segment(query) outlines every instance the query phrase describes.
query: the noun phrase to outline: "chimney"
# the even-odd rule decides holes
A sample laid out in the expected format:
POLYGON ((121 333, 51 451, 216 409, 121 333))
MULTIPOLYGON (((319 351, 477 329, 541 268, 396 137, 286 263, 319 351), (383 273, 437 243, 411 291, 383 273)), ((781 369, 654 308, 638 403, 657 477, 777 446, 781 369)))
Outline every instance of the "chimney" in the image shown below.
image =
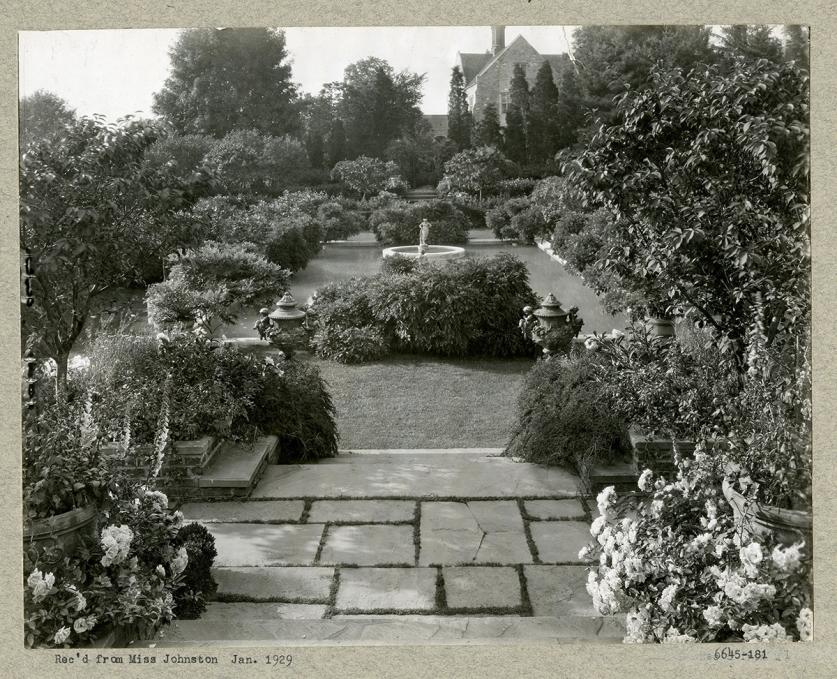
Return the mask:
POLYGON ((492 36, 492 54, 496 56, 500 52, 505 48, 505 26, 491 26, 492 36))

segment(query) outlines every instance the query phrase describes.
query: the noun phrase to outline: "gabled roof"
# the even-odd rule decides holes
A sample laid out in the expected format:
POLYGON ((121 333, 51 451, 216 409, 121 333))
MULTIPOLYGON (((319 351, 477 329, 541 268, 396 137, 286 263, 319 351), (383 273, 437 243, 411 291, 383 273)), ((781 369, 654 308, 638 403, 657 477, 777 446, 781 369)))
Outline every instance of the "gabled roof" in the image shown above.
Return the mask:
POLYGON ((479 72, 493 59, 493 55, 489 52, 483 53, 459 53, 460 61, 466 86, 471 83, 479 72))
MULTIPOLYGON (((518 35, 513 41, 495 56, 488 52, 482 54, 464 53, 460 53, 460 58, 466 87, 470 86, 476 78, 484 72, 496 61, 500 60, 509 49, 518 41, 522 41, 537 53, 537 51, 531 45, 522 35, 518 35)), ((570 58, 565 54, 539 55, 549 62, 555 72, 559 72, 564 61, 570 58)))

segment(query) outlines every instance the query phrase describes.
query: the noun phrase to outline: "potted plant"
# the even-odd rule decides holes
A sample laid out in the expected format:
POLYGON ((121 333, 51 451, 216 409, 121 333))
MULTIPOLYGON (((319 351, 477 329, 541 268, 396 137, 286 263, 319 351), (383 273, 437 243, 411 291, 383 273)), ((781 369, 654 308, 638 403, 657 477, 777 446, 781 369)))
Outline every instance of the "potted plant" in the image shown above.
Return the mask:
POLYGON ((72 553, 84 535, 95 535, 98 503, 106 494, 112 481, 105 456, 101 455, 101 438, 92 414, 92 398, 89 393, 82 399, 69 394, 61 394, 35 411, 28 412, 25 416, 23 459, 24 531, 24 545, 40 551, 48 545, 55 545, 65 553, 72 553))

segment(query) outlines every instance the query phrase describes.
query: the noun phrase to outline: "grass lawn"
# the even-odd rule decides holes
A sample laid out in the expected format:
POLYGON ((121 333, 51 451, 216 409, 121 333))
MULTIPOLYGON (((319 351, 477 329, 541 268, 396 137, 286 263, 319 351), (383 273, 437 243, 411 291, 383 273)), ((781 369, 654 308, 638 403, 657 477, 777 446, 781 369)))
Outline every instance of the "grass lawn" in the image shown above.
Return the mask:
POLYGON ((341 449, 396 448, 505 447, 513 421, 516 399, 526 373, 534 362, 527 359, 497 360, 455 360, 408 356, 399 356, 371 364, 347 365, 314 359, 328 384, 337 409, 341 449))

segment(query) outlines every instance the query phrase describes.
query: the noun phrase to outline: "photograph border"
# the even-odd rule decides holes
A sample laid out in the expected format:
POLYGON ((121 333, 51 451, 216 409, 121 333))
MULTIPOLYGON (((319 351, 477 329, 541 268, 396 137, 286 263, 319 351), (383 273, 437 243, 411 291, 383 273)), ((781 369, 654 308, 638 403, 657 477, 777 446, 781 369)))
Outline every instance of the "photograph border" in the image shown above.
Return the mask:
MULTIPOLYGON (((14 0, 6 4, 2 20, 0 126, 0 214, 3 220, 0 247, 1 310, 8 320, 0 330, 4 359, 0 364, 1 429, 8 468, 0 477, 0 565, 2 613, 0 676, 128 677, 175 676, 185 670, 183 665, 121 665, 117 674, 110 665, 91 662, 85 666, 76 650, 28 650, 23 647, 21 559, 21 385, 17 176, 18 30, 117 28, 175 28, 228 26, 467 26, 501 23, 515 25, 648 24, 807 24, 811 26, 811 99, 814 465, 814 574, 816 626, 812 643, 756 645, 771 651, 767 660, 717 661, 712 656, 719 644, 634 646, 552 642, 513 644, 467 643, 452 645, 291 645, 271 647, 270 652, 292 652, 293 667, 281 669, 259 665, 236 668, 229 659, 243 648, 206 649, 219 658, 219 665, 188 666, 187 672, 211 676, 265 676, 271 673, 309 677, 422 677, 729 676, 827 676, 832 673, 837 625, 837 572, 830 563, 837 550, 837 526, 829 519, 837 510, 837 465, 830 449, 837 431, 837 303, 837 54, 837 8, 812 0, 800 0, 789 5, 742 0, 719 3, 679 0, 667 3, 563 0, 560 4, 538 0, 469 0, 456 4, 439 0, 363 0, 354 3, 248 0, 232 3, 215 0, 153 0, 116 5, 106 0, 14 0), (73 662, 58 663, 59 655, 73 662)), ((111 649, 103 653, 127 657, 130 649, 111 649)))

